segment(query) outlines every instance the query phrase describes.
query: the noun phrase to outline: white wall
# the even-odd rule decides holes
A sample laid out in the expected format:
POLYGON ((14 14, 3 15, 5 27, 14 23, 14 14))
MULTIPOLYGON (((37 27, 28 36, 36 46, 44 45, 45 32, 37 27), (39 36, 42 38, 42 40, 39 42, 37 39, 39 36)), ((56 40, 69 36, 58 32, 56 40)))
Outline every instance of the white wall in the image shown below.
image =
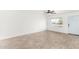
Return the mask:
POLYGON ((68 33, 68 17, 74 15, 79 15, 79 12, 78 11, 76 12, 64 13, 60 14, 52 15, 48 17, 48 30, 56 31, 57 32, 68 33), (62 17, 64 20, 64 26, 62 27, 58 27, 51 25, 49 19, 53 18, 51 17, 62 17))
POLYGON ((33 33, 38 32, 45 30, 46 30, 46 21, 45 16, 42 11, 36 10, 30 10, 28 11, 29 10, 24 11, 26 10, 22 11, 23 10, 19 11, 18 10, 16 11, 17 10, 11 11, 13 10, 9 11, 11 10, 4 11, 6 10, 2 11, 0 11, 0 39, 4 39, 16 36, 21 35, 33 33))

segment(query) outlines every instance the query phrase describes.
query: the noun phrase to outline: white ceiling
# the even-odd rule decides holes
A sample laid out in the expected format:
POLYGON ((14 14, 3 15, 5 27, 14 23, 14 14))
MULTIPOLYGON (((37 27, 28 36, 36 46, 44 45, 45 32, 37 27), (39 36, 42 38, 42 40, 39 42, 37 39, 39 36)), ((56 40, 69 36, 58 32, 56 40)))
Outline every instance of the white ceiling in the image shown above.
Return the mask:
POLYGON ((56 13, 66 13, 75 12, 79 12, 79 10, 55 10, 56 13))

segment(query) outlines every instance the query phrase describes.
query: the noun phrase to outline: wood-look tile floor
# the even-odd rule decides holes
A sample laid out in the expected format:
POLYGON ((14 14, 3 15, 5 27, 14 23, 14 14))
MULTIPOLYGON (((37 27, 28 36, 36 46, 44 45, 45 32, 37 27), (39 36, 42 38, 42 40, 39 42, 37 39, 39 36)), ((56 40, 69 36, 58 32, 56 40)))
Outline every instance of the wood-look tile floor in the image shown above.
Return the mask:
POLYGON ((34 34, 21 36, 17 37, 4 40, 0 40, 0 48, 3 49, 78 49, 79 47, 79 36, 70 35, 66 34, 58 33, 50 31, 46 31, 37 33, 34 34))

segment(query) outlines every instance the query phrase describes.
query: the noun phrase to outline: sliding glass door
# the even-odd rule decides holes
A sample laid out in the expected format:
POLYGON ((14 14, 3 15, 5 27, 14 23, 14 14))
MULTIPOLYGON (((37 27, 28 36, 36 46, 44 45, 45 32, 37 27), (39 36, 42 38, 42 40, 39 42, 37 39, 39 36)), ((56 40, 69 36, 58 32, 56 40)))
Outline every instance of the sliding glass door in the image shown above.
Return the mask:
POLYGON ((69 16, 68 19, 68 28, 70 29, 68 29, 70 34, 74 34, 79 35, 79 15, 75 16, 77 15, 73 16, 69 16))

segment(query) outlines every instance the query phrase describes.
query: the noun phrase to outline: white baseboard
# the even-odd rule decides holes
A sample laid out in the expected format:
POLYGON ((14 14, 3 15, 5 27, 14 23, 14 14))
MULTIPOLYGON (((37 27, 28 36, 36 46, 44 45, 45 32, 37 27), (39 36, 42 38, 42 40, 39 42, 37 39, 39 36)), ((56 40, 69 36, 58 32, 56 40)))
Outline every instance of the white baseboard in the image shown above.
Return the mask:
MULTIPOLYGON (((37 32, 25 33, 17 34, 9 36, 1 37, 0 36, 0 40, 3 40, 15 37, 19 36, 26 35, 34 33, 41 32, 42 31, 36 31, 37 32)), ((41 30, 44 31, 46 30, 41 30)))

